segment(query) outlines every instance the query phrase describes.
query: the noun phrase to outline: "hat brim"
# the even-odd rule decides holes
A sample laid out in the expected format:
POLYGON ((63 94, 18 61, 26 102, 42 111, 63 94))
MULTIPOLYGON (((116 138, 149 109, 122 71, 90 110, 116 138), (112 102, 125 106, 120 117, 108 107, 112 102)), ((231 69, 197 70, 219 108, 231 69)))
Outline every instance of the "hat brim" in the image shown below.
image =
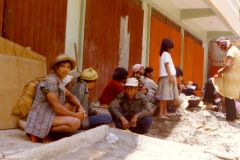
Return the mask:
POLYGON ((71 65, 71 70, 75 68, 76 66, 76 62, 73 58, 69 57, 65 57, 60 59, 55 60, 51 66, 51 69, 54 69, 55 65, 62 62, 65 62, 69 61, 71 65))
POLYGON ((132 84, 125 84, 125 87, 138 87, 138 85, 132 84))

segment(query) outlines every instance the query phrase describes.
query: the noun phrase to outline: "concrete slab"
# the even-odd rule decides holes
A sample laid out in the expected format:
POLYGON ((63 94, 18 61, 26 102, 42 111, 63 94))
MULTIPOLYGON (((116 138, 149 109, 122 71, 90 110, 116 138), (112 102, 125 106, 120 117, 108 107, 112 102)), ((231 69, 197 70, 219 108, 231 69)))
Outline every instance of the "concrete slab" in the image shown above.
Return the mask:
POLYGON ((37 160, 41 159, 60 160, 66 159, 77 160, 120 160, 124 159, 129 160, 141 159, 146 160, 159 160, 157 159, 171 160, 175 159, 182 160, 188 159, 195 160, 217 160, 221 159, 236 160, 240 160, 239 137, 240 128, 231 126, 221 118, 225 115, 216 113, 217 115, 211 112, 206 111, 190 112, 186 111, 181 117, 172 118, 167 121, 154 118, 154 122, 149 131, 148 136, 139 135, 128 131, 111 128, 107 126, 102 126, 86 131, 84 131, 75 135, 49 144, 31 143, 23 131, 17 130, 12 130, 0 131, 0 160, 5 154, 5 159, 28 159, 37 160), (115 134, 120 139, 115 143, 110 143, 105 139, 109 133, 115 134), (149 136, 153 136, 158 138, 147 137, 149 136))
POLYGON ((44 145, 45 144, 38 143, 34 143, 30 142, 29 138, 25 135, 24 131, 23 131, 19 129, 12 129, 10 130, 0 130, 0 159, 6 156, 8 156, 16 154, 22 152, 44 145))
POLYGON ((56 157, 51 160, 64 160, 68 159, 75 160, 123 160, 166 160, 184 160, 188 159, 195 160, 216 160, 220 159, 214 156, 215 155, 209 154, 204 152, 204 148, 198 147, 193 147, 189 145, 182 144, 170 141, 162 140, 132 133, 126 131, 115 129, 110 129, 110 132, 115 134, 119 139, 117 142, 112 144, 104 139, 89 147, 78 150, 73 151, 67 154, 61 155, 56 157))
POLYGON ((66 154, 71 151, 74 150, 80 150, 87 147, 92 145, 101 140, 105 138, 108 132, 109 128, 108 126, 102 126, 93 129, 76 134, 70 137, 64 138, 60 140, 47 144, 43 144, 33 148, 34 149, 28 149, 22 152, 19 152, 15 154, 7 155, 5 157, 6 160, 20 160, 18 159, 25 160, 30 160, 28 159, 35 160, 39 160, 44 159, 44 160, 53 158, 59 155, 66 154))
MULTIPOLYGON (((196 160, 220 160, 215 156, 205 152, 203 147, 193 147, 189 145, 163 140, 158 139, 136 134, 131 132, 117 129, 110 128, 107 126, 102 126, 86 131, 77 134, 70 137, 64 138, 58 141, 48 144, 32 143, 24 136, 24 132, 18 130, 12 130, 13 134, 8 131, 8 136, 9 138, 5 144, 6 156, 3 160, 41 160, 39 159, 47 160, 63 160, 67 159, 76 160, 82 159, 80 160, 120 160, 124 159, 129 160, 137 160, 135 159, 144 160, 156 160, 160 159, 169 160, 176 160, 174 159, 183 160, 187 159, 196 160), (110 143, 105 139, 109 132, 114 134, 120 139, 115 143, 110 143), (17 140, 19 145, 14 147, 10 145, 15 144, 17 140), (9 140, 12 136, 12 141, 9 140), (18 146, 22 145, 22 147, 18 146), (22 150, 18 149, 22 148, 22 150), (8 145, 6 148, 7 143, 8 145), (13 147, 12 149, 9 148, 13 147)), ((4 147, 1 148, 1 152, 4 147)))

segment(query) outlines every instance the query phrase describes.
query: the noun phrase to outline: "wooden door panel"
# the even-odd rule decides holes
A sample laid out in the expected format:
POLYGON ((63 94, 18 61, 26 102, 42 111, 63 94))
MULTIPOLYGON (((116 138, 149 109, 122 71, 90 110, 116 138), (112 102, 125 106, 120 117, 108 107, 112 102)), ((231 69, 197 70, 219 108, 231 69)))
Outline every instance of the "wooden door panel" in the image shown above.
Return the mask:
POLYGON ((66 20, 67 8, 67 0, 23 0, 16 2, 16 0, 5 0, 4 23, 4 31, 3 36, 8 39, 25 47, 29 47, 34 51, 46 56, 47 60, 48 67, 50 66, 51 62, 53 62, 56 56, 61 53, 64 53, 65 45, 66 20))

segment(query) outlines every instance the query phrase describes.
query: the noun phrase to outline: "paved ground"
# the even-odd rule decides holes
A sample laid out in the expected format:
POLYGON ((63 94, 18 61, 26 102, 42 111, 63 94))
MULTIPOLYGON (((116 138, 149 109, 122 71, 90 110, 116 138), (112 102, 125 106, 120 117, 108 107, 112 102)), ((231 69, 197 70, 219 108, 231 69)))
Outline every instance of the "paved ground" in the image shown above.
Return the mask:
MULTIPOLYGON (((54 155, 46 159, 55 159, 60 160, 65 159, 98 160, 105 159, 109 160, 136 159, 150 160, 163 159, 169 160, 194 159, 212 160, 225 159, 240 160, 240 125, 235 125, 227 123, 222 113, 210 112, 205 110, 191 111, 184 111, 181 116, 174 116, 169 120, 162 120, 155 117, 152 125, 147 136, 143 136, 116 129, 111 129, 107 132, 111 132, 117 135, 119 139, 117 143, 111 144, 103 138, 92 145, 88 146, 89 145, 84 146, 79 140, 68 140, 62 139, 66 142, 58 141, 60 145, 52 143, 54 147, 49 147, 57 150, 58 146, 61 147, 65 143, 77 143, 77 145, 65 153, 61 151, 59 154, 54 155)), ((0 130, 0 159, 21 153, 35 149, 35 151, 46 146, 46 144, 36 143, 31 143, 23 131, 17 129, 12 130, 0 130)), ((89 139, 82 132, 83 138, 87 144, 93 139, 101 135, 105 138, 105 133, 93 130, 88 133, 92 135, 89 139)), ((64 146, 67 148, 71 148, 66 145, 64 146)))

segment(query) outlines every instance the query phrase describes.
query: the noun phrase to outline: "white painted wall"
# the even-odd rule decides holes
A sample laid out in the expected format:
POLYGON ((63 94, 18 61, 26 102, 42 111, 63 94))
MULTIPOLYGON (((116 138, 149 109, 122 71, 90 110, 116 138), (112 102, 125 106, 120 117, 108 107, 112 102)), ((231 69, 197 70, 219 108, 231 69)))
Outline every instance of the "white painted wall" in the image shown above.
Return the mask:
POLYGON ((144 11, 143 28, 142 46, 142 62, 141 62, 144 66, 148 66, 149 62, 149 53, 150 37, 150 32, 151 16, 151 5, 144 1, 142 1, 142 7, 144 11))
POLYGON ((67 8, 67 12, 66 29, 65 47, 65 53, 71 56, 76 58, 75 55, 74 47, 74 43, 79 44, 79 36, 80 20, 80 16, 81 0, 68 0, 67 8))

